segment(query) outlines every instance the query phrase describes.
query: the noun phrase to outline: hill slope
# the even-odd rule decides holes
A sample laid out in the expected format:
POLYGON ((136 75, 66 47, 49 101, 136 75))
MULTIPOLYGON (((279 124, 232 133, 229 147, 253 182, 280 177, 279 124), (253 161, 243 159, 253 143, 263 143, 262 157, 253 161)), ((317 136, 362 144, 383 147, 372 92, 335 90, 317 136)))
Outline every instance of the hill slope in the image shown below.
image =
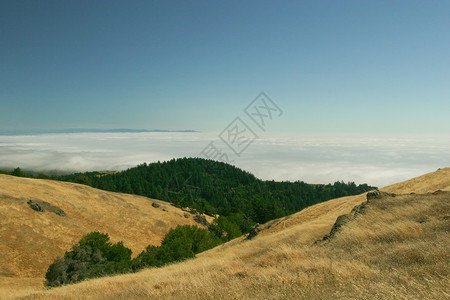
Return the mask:
POLYGON ((431 193, 438 189, 444 190, 450 186, 450 167, 399 184, 386 187, 387 191, 407 194, 381 198, 370 202, 365 212, 346 225, 330 241, 314 243, 330 231, 338 215, 349 213, 354 206, 366 200, 365 195, 340 198, 315 205, 291 216, 268 223, 260 233, 252 240, 237 239, 199 255, 196 259, 158 269, 148 269, 138 273, 94 280, 30 295, 27 299, 77 299, 81 298, 102 299, 130 298, 137 299, 159 298, 170 299, 242 299, 339 299, 449 299, 450 271, 448 264, 450 257, 449 237, 450 192, 431 193), (409 189, 428 194, 409 194, 409 189))
POLYGON ((394 193, 425 193, 435 191, 440 189, 446 191, 450 191, 450 168, 444 168, 442 169, 438 169, 437 171, 420 176, 407 181, 392 185, 383 188, 383 191, 394 193))
POLYGON ((150 244, 157 245, 168 231, 180 224, 196 224, 191 214, 187 219, 182 210, 174 207, 165 202, 138 196, 103 191, 82 185, 55 181, 21 178, 4 175, 0 175, 0 290, 26 286, 43 287, 45 271, 57 256, 61 256, 68 250, 85 234, 92 231, 107 232, 113 242, 122 241, 136 255, 150 244), (27 201, 39 204, 46 211, 40 212, 33 210, 27 201), (153 201, 161 205, 157 208, 152 206, 153 201), (63 210, 65 214, 57 212, 63 210))

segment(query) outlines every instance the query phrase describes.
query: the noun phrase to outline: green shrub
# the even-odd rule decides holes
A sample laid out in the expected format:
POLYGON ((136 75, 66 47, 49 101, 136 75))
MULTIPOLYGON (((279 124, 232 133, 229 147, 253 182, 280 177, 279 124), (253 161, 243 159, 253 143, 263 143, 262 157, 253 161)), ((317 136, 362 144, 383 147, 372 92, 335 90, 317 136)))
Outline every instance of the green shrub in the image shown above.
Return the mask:
POLYGON ((212 233, 214 233, 216 237, 220 238, 223 242, 226 242, 242 235, 242 232, 238 222, 231 217, 218 216, 220 217, 216 218, 210 226, 209 229, 212 233))
POLYGON ((159 247, 153 246, 149 246, 135 259, 131 260, 131 250, 125 247, 121 241, 113 245, 109 240, 108 234, 93 232, 83 236, 70 252, 66 252, 63 258, 57 258, 49 267, 46 274, 46 285, 52 287, 79 282, 86 279, 121 273, 131 272, 146 267, 160 267, 166 264, 183 260, 194 257, 196 254, 209 249, 221 243, 221 240, 212 233, 207 230, 194 226, 184 225, 186 226, 178 226, 167 233, 159 247))
POLYGON ((185 226, 178 225, 175 229, 171 229, 166 235, 162 242, 161 247, 167 250, 171 251, 175 248, 181 243, 183 244, 182 249, 183 247, 187 253, 185 254, 190 257, 200 252, 204 251, 213 247, 219 244, 221 242, 216 239, 214 235, 207 230, 191 225, 183 225, 185 226))
POLYGON ((160 267, 164 265, 164 263, 162 259, 161 251, 161 247, 153 246, 148 246, 147 248, 132 261, 132 266, 133 270, 137 270, 146 267, 160 267))
POLYGON ((179 225, 175 229, 171 229, 166 235, 163 240, 161 246, 148 246, 146 250, 141 253, 132 263, 133 269, 137 269, 151 266, 154 267, 159 267, 172 262, 181 261, 195 256, 196 254, 216 246, 222 242, 214 236, 215 235, 204 229, 195 226, 185 225, 184 226, 179 225))
POLYGON ((104 234, 97 232, 92 232, 82 237, 78 244, 74 246, 70 252, 66 252, 63 258, 57 258, 53 264, 51 264, 46 273, 46 285, 52 287, 71 283, 75 283, 90 278, 99 277, 112 274, 129 272, 131 269, 131 250, 125 247, 121 241, 115 244, 110 243, 108 234, 104 234))

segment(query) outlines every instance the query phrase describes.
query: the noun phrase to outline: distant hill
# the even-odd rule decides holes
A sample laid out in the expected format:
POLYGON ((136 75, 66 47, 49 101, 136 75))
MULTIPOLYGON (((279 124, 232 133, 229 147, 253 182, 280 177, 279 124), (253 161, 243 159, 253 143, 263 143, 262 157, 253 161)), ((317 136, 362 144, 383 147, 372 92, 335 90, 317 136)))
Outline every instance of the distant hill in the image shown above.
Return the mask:
MULTIPOLYGON (((83 185, 71 183, 0 175, 0 290, 7 287, 11 288, 23 286, 43 286, 45 271, 57 256, 62 256, 85 234, 94 231, 104 232, 109 234, 113 242, 123 241, 125 246, 130 248, 137 255, 149 245, 158 245, 167 232, 178 225, 200 225, 193 220, 193 216, 164 202, 139 196, 102 191, 83 185), (42 209, 45 211, 37 211, 32 208, 33 204, 35 209, 42 209)), ((213 218, 208 217, 209 222, 213 218)))
POLYGON ((359 194, 375 188, 366 184, 358 185, 354 183, 335 182, 334 184, 308 184, 301 181, 287 182, 264 181, 257 178, 252 174, 226 163, 198 158, 181 158, 163 162, 144 164, 113 174, 108 174, 97 172, 80 173, 57 177, 55 179, 86 184, 100 189, 141 195, 167 201, 181 207, 189 207, 211 215, 229 216, 234 214, 238 214, 253 222, 264 223, 270 220, 291 214, 311 205, 338 197, 359 194))
POLYGON ((448 239, 450 204, 450 167, 401 183, 392 185, 380 190, 397 194, 370 200, 364 212, 359 214, 355 219, 343 225, 338 234, 328 241, 315 243, 331 230, 338 216, 350 213, 354 207, 366 201, 366 194, 339 198, 314 205, 295 214, 265 224, 253 240, 247 240, 242 237, 200 254, 194 259, 165 267, 148 269, 135 274, 97 279, 48 291, 25 291, 11 295, 25 295, 25 299, 79 299, 83 298, 108 299, 434 299, 439 300, 448 298, 449 276, 450 272, 448 261, 450 254, 448 239))
POLYGON ((199 131, 193 130, 172 130, 156 129, 152 130, 142 129, 129 129, 125 128, 119 129, 91 129, 75 128, 70 129, 66 129, 44 130, 26 130, 4 131, 0 131, 0 135, 17 135, 40 134, 61 134, 84 133, 138 133, 155 132, 159 132, 163 133, 166 132, 193 133, 199 131))

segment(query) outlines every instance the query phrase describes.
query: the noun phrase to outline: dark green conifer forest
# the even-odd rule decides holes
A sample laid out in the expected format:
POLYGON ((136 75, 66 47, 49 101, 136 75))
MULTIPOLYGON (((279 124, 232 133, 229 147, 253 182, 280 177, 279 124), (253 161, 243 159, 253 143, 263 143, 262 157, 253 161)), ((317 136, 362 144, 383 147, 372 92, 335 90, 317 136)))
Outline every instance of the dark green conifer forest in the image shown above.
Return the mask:
POLYGON ((250 173, 226 163, 198 158, 181 158, 163 162, 158 162, 149 164, 145 163, 121 172, 113 173, 91 172, 74 174, 56 177, 54 179, 80 183, 104 190, 134 194, 167 201, 178 207, 188 207, 202 213, 221 216, 229 219, 229 221, 239 226, 240 231, 247 233, 252 223, 264 223, 270 220, 291 214, 311 205, 331 199, 344 196, 359 194, 376 188, 365 184, 357 185, 353 182, 336 182, 332 184, 308 184, 302 181, 288 182, 264 181, 257 178, 250 173))

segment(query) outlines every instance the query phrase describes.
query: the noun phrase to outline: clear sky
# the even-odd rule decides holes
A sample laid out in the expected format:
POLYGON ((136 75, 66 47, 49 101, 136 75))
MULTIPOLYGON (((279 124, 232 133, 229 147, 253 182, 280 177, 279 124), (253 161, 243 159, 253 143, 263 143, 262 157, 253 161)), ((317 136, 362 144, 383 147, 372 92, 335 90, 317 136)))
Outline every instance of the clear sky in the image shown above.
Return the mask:
POLYGON ((219 132, 263 90, 284 110, 283 116, 271 125, 273 131, 305 133, 317 132, 398 133, 416 134, 450 133, 450 1, 78 1, 2 1, 0 5, 0 131, 43 129, 81 128, 190 129, 219 132))

